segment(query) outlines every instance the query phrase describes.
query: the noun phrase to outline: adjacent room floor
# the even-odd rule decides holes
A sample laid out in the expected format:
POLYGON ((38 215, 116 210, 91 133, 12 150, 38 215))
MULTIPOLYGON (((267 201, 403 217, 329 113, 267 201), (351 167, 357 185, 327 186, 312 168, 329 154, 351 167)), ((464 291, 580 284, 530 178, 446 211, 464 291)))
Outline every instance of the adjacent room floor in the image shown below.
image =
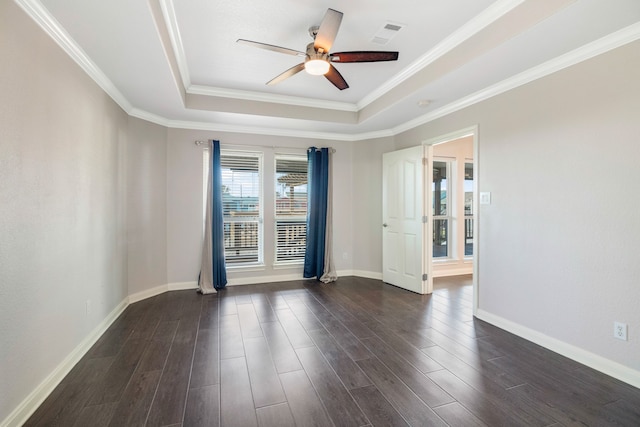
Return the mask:
POLYGON ((567 359, 472 317, 472 291, 470 275, 436 280, 433 296, 422 296, 373 280, 346 276, 329 285, 306 281, 231 287, 215 295, 202 296, 193 291, 170 292, 130 305, 27 422, 27 426, 308 426, 452 425, 463 426, 640 425, 640 390, 567 359))

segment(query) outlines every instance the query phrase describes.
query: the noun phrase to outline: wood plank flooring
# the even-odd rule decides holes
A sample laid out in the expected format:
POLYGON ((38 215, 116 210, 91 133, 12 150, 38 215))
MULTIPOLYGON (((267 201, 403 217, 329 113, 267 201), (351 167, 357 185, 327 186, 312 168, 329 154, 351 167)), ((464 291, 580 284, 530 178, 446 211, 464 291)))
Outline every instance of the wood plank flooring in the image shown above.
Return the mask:
POLYGON ((463 276, 436 280, 433 296, 420 296, 369 278, 344 277, 329 285, 306 281, 230 287, 216 295, 201 296, 194 291, 170 292, 130 305, 31 417, 25 426, 261 426, 577 426, 640 426, 640 390, 581 365, 472 317, 471 277, 463 276))

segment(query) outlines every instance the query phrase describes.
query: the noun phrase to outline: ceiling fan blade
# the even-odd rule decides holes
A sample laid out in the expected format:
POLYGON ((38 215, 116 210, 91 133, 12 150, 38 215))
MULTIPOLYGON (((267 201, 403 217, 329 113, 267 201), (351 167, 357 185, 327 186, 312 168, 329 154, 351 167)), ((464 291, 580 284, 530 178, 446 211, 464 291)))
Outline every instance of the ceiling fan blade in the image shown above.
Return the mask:
POLYGON ((304 70, 304 63, 300 63, 282 73, 265 84, 270 85, 274 85, 281 82, 286 79, 294 75, 303 70, 304 70))
POLYGON ((398 59, 398 52, 384 51, 351 51, 349 52, 340 52, 331 54, 329 59, 333 62, 345 63, 364 62, 394 61, 398 59))
POLYGON ((324 76, 336 87, 341 90, 347 89, 349 86, 343 77, 334 66, 330 64, 330 69, 324 76))
POLYGON ((306 53, 299 51, 278 46, 248 40, 242 39, 238 39, 237 42, 243 44, 280 53, 282 53, 297 56, 305 57, 306 53))
POLYGON ((329 7, 318 29, 314 44, 314 48, 317 50, 321 48, 325 53, 329 52, 337 34, 343 17, 343 13, 330 8, 329 7))

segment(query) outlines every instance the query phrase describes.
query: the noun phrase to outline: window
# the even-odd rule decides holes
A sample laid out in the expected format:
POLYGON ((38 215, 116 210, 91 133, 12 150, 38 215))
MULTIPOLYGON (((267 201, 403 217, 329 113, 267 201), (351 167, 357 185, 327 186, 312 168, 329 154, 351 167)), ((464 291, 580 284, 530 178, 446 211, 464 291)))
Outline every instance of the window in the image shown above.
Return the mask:
MULTIPOLYGON (((235 149, 227 148, 221 150, 222 188, 222 196, 224 219, 224 237, 225 259, 228 268, 248 269, 263 268, 267 263, 284 268, 298 268, 304 261, 306 246, 307 186, 307 157, 304 150, 292 149, 285 153, 274 153, 270 150, 260 150, 246 151, 239 147, 235 149)), ((204 151, 204 190, 203 199, 206 206, 206 187, 209 164, 209 151, 204 151)))
POLYGON ((450 256, 449 249, 449 231, 451 220, 449 189, 450 183, 449 177, 450 163, 443 161, 433 161, 433 180, 432 184, 433 196, 433 202, 432 206, 433 214, 433 258, 445 258, 450 256))
POLYGON ((307 196, 307 156, 276 155, 275 160, 275 264, 298 263, 303 262, 305 255, 306 232, 307 196))
POLYGON ((465 257, 469 257, 473 256, 473 193, 474 182, 473 167, 473 163, 465 163, 464 184, 464 221, 465 225, 464 232, 464 253, 465 257))
POLYGON ((224 237, 225 259, 228 266, 239 265, 263 264, 262 242, 263 238, 262 221, 262 154, 255 153, 221 150, 222 188, 222 199, 224 219, 224 237))

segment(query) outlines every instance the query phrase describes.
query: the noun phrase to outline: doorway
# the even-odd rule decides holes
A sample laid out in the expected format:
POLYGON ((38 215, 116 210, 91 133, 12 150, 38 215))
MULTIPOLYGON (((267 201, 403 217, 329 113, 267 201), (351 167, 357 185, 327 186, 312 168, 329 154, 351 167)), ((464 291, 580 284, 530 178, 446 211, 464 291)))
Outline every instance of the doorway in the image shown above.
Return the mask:
POLYGON ((473 314, 475 315, 478 305, 478 261, 479 257, 478 198, 478 152, 477 127, 475 126, 425 141, 423 145, 431 147, 432 156, 430 158, 432 175, 428 177, 431 190, 429 205, 429 216, 433 228, 431 259, 427 260, 431 265, 435 289, 440 290, 448 288, 460 290, 466 288, 471 297, 473 314))
POLYGON ((434 276, 453 277, 471 275, 474 316, 478 306, 478 217, 477 213, 478 199, 478 158, 477 127, 472 127, 424 141, 421 145, 383 154, 383 187, 382 191, 383 209, 382 239, 383 247, 383 281, 390 284, 421 294, 432 294, 434 276), (461 140, 472 145, 472 149, 462 150, 460 156, 449 153, 455 142, 461 140), (460 188, 456 192, 459 196, 456 201, 451 197, 454 181, 460 188), (457 170, 457 176, 446 171, 447 161, 451 170, 457 170), (436 161, 435 153, 442 156, 436 161), (444 155, 448 153, 449 161, 444 155))

